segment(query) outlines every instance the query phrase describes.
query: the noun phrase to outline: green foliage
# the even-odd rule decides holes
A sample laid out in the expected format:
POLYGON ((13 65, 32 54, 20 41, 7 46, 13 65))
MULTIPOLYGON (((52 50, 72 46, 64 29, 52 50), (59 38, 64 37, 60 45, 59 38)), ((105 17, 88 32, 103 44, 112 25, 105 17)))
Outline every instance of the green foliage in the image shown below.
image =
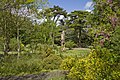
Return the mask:
POLYGON ((69 78, 73 80, 81 80, 79 79, 85 80, 83 79, 87 80, 91 80, 89 79, 93 80, 100 79, 100 80, 104 79, 108 79, 108 80, 112 79, 116 80, 119 79, 120 75, 120 69, 119 67, 120 65, 118 61, 119 61, 119 58, 120 56, 113 54, 109 53, 111 52, 105 48, 101 49, 103 48, 97 47, 96 49, 91 52, 88 56, 88 57, 81 59, 77 59, 77 60, 70 63, 66 63, 68 62, 72 59, 66 60, 68 59, 65 59, 66 61, 63 60, 63 63, 61 65, 65 64, 64 66, 60 66, 64 69, 70 70, 70 73, 68 75, 69 78), (67 67, 66 69, 67 65, 74 65, 72 66, 68 68, 67 67))
MULTIPOLYGON (((23 43, 27 42, 25 41, 28 40, 28 35, 26 36, 25 32, 26 33, 29 33, 29 36, 30 36, 30 32, 32 32, 33 27, 33 23, 30 19, 29 17, 28 19, 28 15, 36 14, 35 10, 39 7, 38 6, 37 4, 40 3, 39 6, 44 6, 45 4, 46 1, 47 3, 47 0, 43 1, 43 0, 17 0, 13 1, 9 0, 10 1, 6 0, 3 0, 5 1, 1 1, 0 4, 1 2, 0 7, 1 5, 0 10, 0 23, 1 21, 0 26, 0 37, 3 37, 4 39, 4 52, 6 55, 9 51, 10 46, 12 48, 13 48, 14 51, 15 49, 14 45, 10 44, 10 40, 13 38, 17 38, 20 41, 19 39, 21 39, 21 42, 23 43), (26 9, 26 13, 24 10, 22 9, 26 9), (42 1, 43 2, 45 3, 43 5, 42 1), (25 38, 27 37, 27 39, 25 38), (37 5, 37 8, 36 7, 37 5), (24 38, 26 39, 23 39, 24 38)), ((17 44, 22 44, 20 43, 18 41, 17 44)), ((30 42, 31 42, 30 39, 29 37, 29 41, 30 42)), ((15 45, 16 43, 16 42, 14 43, 15 45)), ((17 50, 19 48, 18 46, 17 50)), ((24 45, 26 45, 25 43, 24 45)))
POLYGON ((70 40, 66 42, 65 45, 68 49, 69 47, 69 51, 70 50, 76 46, 77 45, 73 42, 75 41, 70 40))
POLYGON ((120 54, 120 27, 118 26, 115 31, 111 36, 109 42, 107 39, 105 42, 105 47, 111 50, 111 52, 115 53, 116 54, 120 54))
POLYGON ((85 60, 83 59, 79 60, 77 60, 74 66, 70 69, 70 73, 68 75, 69 78, 73 80, 77 80, 82 79, 83 80, 85 75, 85 60))
POLYGON ((57 54, 57 52, 56 51, 52 45, 42 44, 38 44, 37 48, 35 49, 35 53, 39 55, 41 55, 41 59, 43 59, 51 55, 52 54, 57 54))
POLYGON ((46 53, 45 54, 43 58, 50 55, 50 54, 54 54, 57 53, 57 48, 51 45, 43 44, 39 44, 41 43, 37 44, 32 43, 27 45, 26 46, 24 49, 25 52, 39 54, 37 55, 42 54, 46 53))
POLYGON ((42 70, 41 61, 41 60, 37 58, 37 54, 35 57, 35 55, 31 57, 26 55, 20 56, 22 57, 18 59, 20 60, 18 60, 15 54, 11 54, 11 55, 6 56, 2 59, 0 67, 0 75, 3 76, 19 75, 23 75, 28 74, 39 72, 42 70))
POLYGON ((76 43, 77 47, 86 47, 90 45, 92 41, 92 38, 90 34, 89 36, 87 31, 88 29, 88 25, 90 25, 86 22, 88 21, 87 18, 90 14, 89 12, 85 11, 74 11, 72 12, 69 14, 68 13, 68 17, 71 19, 66 20, 66 25, 67 23, 68 29, 66 31, 67 39, 70 40, 74 41, 76 43))
MULTIPOLYGON (((119 80, 120 76, 120 59, 119 61, 120 55, 120 19, 120 2, 117 0, 93 0, 94 4, 94 8, 93 13, 90 13, 86 11, 74 11, 67 15, 67 12, 58 6, 54 6, 53 8, 48 8, 43 10, 38 13, 37 9, 46 6, 45 4, 47 4, 47 0, 24 0, 26 1, 20 0, 1 0, 0 9, 0 51, 5 51, 3 52, 7 54, 10 51, 16 51, 20 49, 19 46, 21 46, 21 50, 22 50, 24 54, 21 54, 18 59, 16 52, 13 52, 13 54, 9 54, 4 56, 0 55, 0 76, 22 75, 29 74, 38 73, 42 71, 43 70, 50 70, 59 69, 59 67, 62 69, 70 71, 68 75, 68 78, 74 80, 119 80), (75 47, 85 47, 90 46, 93 41, 93 37, 94 39, 94 48, 96 48, 92 50, 88 56, 89 49, 88 51, 80 50, 79 51, 71 50, 64 52, 60 53, 60 57, 57 53, 59 52, 59 50, 55 45, 55 43, 59 45, 60 45, 60 41, 64 41, 64 40, 60 40, 60 35, 63 30, 67 35, 66 34, 65 41, 66 41, 65 45, 70 49, 71 49, 75 47), (27 14, 31 15, 33 14, 36 16, 32 16, 44 21, 40 24, 39 24, 35 21, 31 21, 28 17, 23 14, 21 15, 17 15, 19 11, 20 10, 26 8, 28 9, 27 14), (61 14, 65 18, 61 19, 60 19, 61 14), (88 34, 88 26, 90 29, 89 28, 90 34, 88 34), (66 57, 68 58, 64 59, 67 55, 72 57, 66 57), (60 24, 58 25, 58 20, 60 24), (63 57, 63 62, 62 60, 63 57)), ((61 77, 58 79, 66 79, 61 77)), ((24 11, 20 13, 24 13, 24 11)), ((55 79, 57 78, 52 78, 55 79)))
POLYGON ((60 58, 62 57, 52 54, 49 55, 49 56, 43 59, 43 69, 47 70, 51 70, 58 69, 60 64, 61 64, 62 59, 60 58))
MULTIPOLYGON (((115 30, 116 30, 117 26, 119 26, 120 24, 119 25, 120 15, 120 10, 119 1, 117 0, 93 0, 94 4, 94 8, 92 16, 90 16, 92 23, 91 21, 92 27, 90 32, 92 33, 92 34, 94 38, 94 44, 96 45, 100 44, 101 40, 103 44, 105 40, 110 38, 115 30)), ((109 43, 108 45, 110 45, 109 43)))
POLYGON ((23 52, 23 54, 21 54, 19 58, 17 58, 17 54, 12 53, 7 56, 1 57, 0 58, 1 63, 0 64, 0 75, 3 76, 21 75, 30 74, 36 73, 40 73, 43 70, 51 70, 58 69, 60 65, 62 60, 61 57, 56 55, 55 52, 54 48, 52 46, 46 45, 38 44, 36 50, 35 49, 34 53, 30 53, 31 51, 29 50, 29 46, 28 48, 27 46, 28 50, 27 52, 23 52))
POLYGON ((1 36, 0 38, 0 51, 3 51, 4 49, 3 44, 4 46, 4 40, 1 36))
MULTIPOLYGON (((18 39, 12 38, 10 41, 9 47, 10 45, 10 51, 17 51, 18 47, 18 43, 17 40, 18 39)), ((22 44, 21 40, 20 43, 20 47, 21 51, 24 50, 24 44, 22 44)))

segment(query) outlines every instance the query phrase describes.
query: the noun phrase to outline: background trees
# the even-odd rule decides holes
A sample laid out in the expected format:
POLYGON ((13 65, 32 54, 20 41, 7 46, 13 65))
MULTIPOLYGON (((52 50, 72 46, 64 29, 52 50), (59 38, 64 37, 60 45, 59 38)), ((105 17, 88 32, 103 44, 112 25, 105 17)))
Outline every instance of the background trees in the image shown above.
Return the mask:
MULTIPOLYGON (((17 50, 19 54, 21 50, 21 44, 25 45, 24 46, 35 43, 35 45, 40 44, 38 43, 46 44, 46 43, 54 45, 55 44, 65 46, 65 39, 67 43, 67 41, 72 40, 72 39, 68 37, 74 36, 73 39, 74 37, 73 43, 74 41, 76 45, 77 43, 77 47, 84 47, 82 46, 83 44, 85 48, 86 47, 84 43, 88 41, 82 42, 82 39, 86 39, 87 40, 89 36, 87 34, 87 25, 85 24, 87 20, 86 19, 88 12, 80 11, 75 11, 67 15, 67 12, 58 6, 54 6, 53 8, 48 8, 41 10, 43 11, 38 11, 37 9, 44 6, 46 4, 41 5, 37 5, 36 0, 30 0, 24 1, 20 0, 22 1, 14 1, 16 2, 9 1, 9 5, 7 2, 8 1, 2 1, 3 5, 1 5, 1 23, 1 38, 3 38, 5 42, 4 43, 4 51, 7 55, 8 52, 14 50, 10 48, 9 45, 11 46, 10 41, 11 43, 11 39, 15 38, 17 42, 17 47, 15 50, 15 51, 17 50), (73 33, 74 33, 73 35, 69 34, 69 29, 73 33), (34 17, 37 20, 33 20, 34 17), (72 30, 70 29, 74 29, 75 30, 72 30), (83 28, 84 26, 84 30, 83 28), (7 15, 4 15, 5 14, 7 15), (65 35, 66 34, 68 35, 65 35), (83 36, 84 35, 86 36, 83 36)), ((38 1, 41 3, 42 4, 42 1, 38 1)), ((88 45, 90 44, 88 43, 87 43, 88 45)))
POLYGON ((69 31, 71 32, 68 32, 68 36, 67 37, 69 41, 69 39, 74 41, 77 45, 77 47, 88 47, 86 46, 90 45, 91 41, 92 43, 92 38, 91 38, 89 34, 88 36, 88 28, 90 27, 88 23, 87 25, 88 20, 87 19, 88 15, 92 14, 86 11, 74 11, 72 12, 69 14, 68 15, 69 20, 68 18, 67 22, 68 30, 69 31))
POLYGON ((43 26, 48 28, 47 29, 49 28, 49 32, 50 30, 49 34, 51 41, 51 42, 53 46, 56 42, 59 46, 60 42, 60 36, 59 31, 62 30, 62 27, 60 26, 62 22, 60 21, 63 20, 65 17, 66 19, 67 12, 58 6, 54 6, 53 8, 49 8, 44 10, 41 12, 43 14, 41 15, 44 20, 43 24, 46 24, 43 26), (61 18, 62 15, 62 20, 61 18))
POLYGON ((31 16, 32 13, 28 11, 32 11, 33 8, 34 10, 36 9, 31 6, 33 5, 29 6, 27 5, 32 4, 36 1, 32 0, 27 0, 25 1, 21 0, 11 1, 5 0, 3 1, 0 2, 1 4, 0 3, 1 8, 0 10, 1 14, 0 15, 0 19, 1 23, 0 24, 1 34, 1 38, 3 38, 4 44, 4 53, 7 54, 10 50, 10 45, 9 47, 10 41, 12 38, 16 38, 18 46, 17 48, 18 54, 20 51, 20 34, 21 36, 20 32, 24 29, 25 29, 25 25, 27 29, 28 28, 30 24, 28 25, 27 23, 27 26, 25 22, 27 22, 28 18, 27 16, 30 16, 27 14, 30 14, 31 16), (29 9, 32 8, 31 10, 29 9))

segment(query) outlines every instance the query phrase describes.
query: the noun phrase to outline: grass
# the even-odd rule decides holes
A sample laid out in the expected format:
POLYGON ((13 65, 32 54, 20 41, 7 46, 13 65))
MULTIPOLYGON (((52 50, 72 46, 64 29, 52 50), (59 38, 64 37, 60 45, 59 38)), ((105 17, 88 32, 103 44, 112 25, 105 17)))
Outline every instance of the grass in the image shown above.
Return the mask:
MULTIPOLYGON (((18 54, 18 52, 16 51, 12 51, 8 52, 8 54, 18 54)), ((20 54, 24 54, 26 52, 23 51, 21 52, 20 53, 20 54)), ((0 54, 4 54, 4 52, 2 51, 0 51, 0 54)))
POLYGON ((63 77, 55 77, 47 80, 68 80, 64 78, 66 77, 65 76, 63 77))
POLYGON ((68 56, 77 57, 75 56, 79 57, 84 57, 88 55, 90 51, 90 49, 86 48, 81 49, 83 48, 81 48, 77 48, 79 49, 67 50, 59 54, 64 56, 68 56))

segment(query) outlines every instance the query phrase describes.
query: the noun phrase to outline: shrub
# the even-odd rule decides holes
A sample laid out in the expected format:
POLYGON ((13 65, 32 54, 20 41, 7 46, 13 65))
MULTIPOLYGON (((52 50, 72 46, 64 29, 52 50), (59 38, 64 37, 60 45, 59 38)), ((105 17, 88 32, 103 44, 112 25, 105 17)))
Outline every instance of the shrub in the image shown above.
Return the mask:
POLYGON ((67 48, 71 49, 77 45, 72 41, 70 40, 66 42, 65 45, 67 48))
POLYGON ((114 54, 119 54, 120 56, 120 26, 118 26, 115 31, 112 35, 110 39, 110 40, 105 42, 105 47, 111 50, 111 52, 116 53, 114 54))
POLYGON ((49 56, 43 59, 43 69, 47 70, 51 70, 58 69, 60 65, 62 60, 61 57, 54 54, 50 54, 49 56))
POLYGON ((67 63, 71 60, 69 59, 70 60, 65 59, 66 61, 63 60, 62 64, 61 65, 65 64, 66 65, 62 66, 64 70, 65 69, 70 70, 70 73, 68 75, 69 78, 73 80, 105 80, 103 79, 110 80, 118 80, 120 76, 120 70, 119 66, 120 66, 119 60, 120 56, 115 54, 111 54, 109 50, 105 48, 97 47, 95 48, 97 49, 95 49, 91 52, 90 53, 86 58, 80 59, 77 60, 70 63, 67 63), (66 68, 67 65, 71 65, 73 66, 69 67, 66 68))
POLYGON ((68 74, 68 78, 72 79, 73 80, 84 80, 85 72, 85 60, 83 59, 79 59, 81 60, 76 60, 78 61, 74 62, 75 65, 70 69, 70 73, 68 74))
POLYGON ((54 50, 54 46, 49 45, 45 44, 41 44, 33 45, 28 44, 28 46, 27 44, 24 51, 27 53, 32 53, 38 55, 40 55, 39 58, 43 59, 47 57, 51 54, 54 54, 58 52, 55 47, 55 49, 54 50), (33 50, 33 48, 34 48, 34 49, 33 50))
POLYGON ((67 57, 67 58, 63 60, 60 66, 60 68, 65 70, 69 70, 74 66, 75 62, 75 58, 71 57, 67 57))
MULTIPOLYGON (((10 40, 10 44, 9 44, 11 52, 12 51, 17 51, 18 46, 17 39, 13 38, 10 40)), ((24 44, 22 44, 21 40, 20 43, 20 49, 23 50, 24 50, 24 44)))
POLYGON ((38 59, 37 56, 33 55, 31 56, 33 57, 30 57, 26 55, 21 55, 19 59, 17 59, 17 56, 13 54, 6 56, 2 59, 1 58, 0 72, 0 76, 5 76, 18 75, 22 75, 34 73, 40 72, 42 70, 41 59, 38 59))
POLYGON ((3 51, 4 49, 4 40, 1 36, 0 38, 0 51, 3 51))
MULTIPOLYGON (((23 52, 25 54, 21 54, 19 58, 17 58, 17 54, 9 54, 1 58, 0 59, 0 76, 4 76, 19 75, 31 74, 32 72, 32 74, 41 72, 43 70, 49 70, 58 69, 60 66, 62 60, 60 56, 58 56, 55 54, 55 50, 54 47, 46 44, 42 45, 44 44, 37 44, 36 48, 37 49, 33 51, 35 52, 30 53, 31 51, 31 46, 33 45, 27 45, 25 49, 27 50, 23 52)), ((33 47, 35 46, 34 44, 33 47)))

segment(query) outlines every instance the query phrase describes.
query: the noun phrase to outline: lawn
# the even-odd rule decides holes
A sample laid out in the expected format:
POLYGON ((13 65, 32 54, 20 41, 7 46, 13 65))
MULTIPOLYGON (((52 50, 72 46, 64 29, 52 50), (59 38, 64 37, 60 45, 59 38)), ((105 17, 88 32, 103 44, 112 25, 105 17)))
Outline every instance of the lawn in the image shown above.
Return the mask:
POLYGON ((60 55, 66 56, 79 57, 84 57, 88 55, 90 51, 90 49, 86 48, 75 48, 71 50, 67 50, 65 51, 60 53, 60 55))

